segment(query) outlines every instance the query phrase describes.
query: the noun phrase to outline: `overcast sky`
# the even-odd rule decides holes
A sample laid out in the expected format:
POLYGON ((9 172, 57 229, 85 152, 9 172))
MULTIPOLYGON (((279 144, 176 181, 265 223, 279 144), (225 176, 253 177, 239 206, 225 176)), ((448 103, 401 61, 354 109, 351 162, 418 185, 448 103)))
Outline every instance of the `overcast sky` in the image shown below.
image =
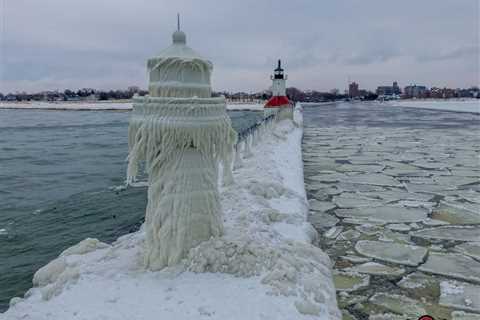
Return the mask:
POLYGON ((1 54, 0 92, 31 91, 87 87, 103 89, 120 88, 135 85, 146 88, 146 60, 171 44, 171 35, 176 27, 176 13, 181 12, 182 29, 187 33, 187 44, 214 63, 213 80, 214 90, 245 91, 249 92, 266 89, 270 84, 269 76, 277 58, 281 58, 289 77, 287 85, 304 89, 327 90, 334 88, 345 89, 348 78, 359 83, 361 88, 373 89, 380 85, 398 81, 401 87, 413 83, 434 86, 466 87, 479 84, 479 0, 410 0, 396 1, 374 0, 217 0, 129 0, 1 0, 0 15, 2 29, 0 34, 1 54))

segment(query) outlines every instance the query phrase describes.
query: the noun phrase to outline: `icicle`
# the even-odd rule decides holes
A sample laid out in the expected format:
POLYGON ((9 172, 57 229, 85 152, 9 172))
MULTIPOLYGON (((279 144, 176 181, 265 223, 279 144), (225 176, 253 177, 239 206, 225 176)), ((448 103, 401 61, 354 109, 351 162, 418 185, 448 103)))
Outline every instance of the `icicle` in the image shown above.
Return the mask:
POLYGON ((223 161, 222 164, 223 173, 222 176, 222 182, 223 186, 228 186, 233 184, 234 180, 232 172, 232 155, 233 151, 231 150, 223 161))
POLYGON ((251 135, 248 131, 247 134, 247 135, 244 141, 244 150, 243 157, 245 158, 249 158, 253 156, 253 152, 252 154, 250 143, 251 139, 251 135))
POLYGON ((252 146, 255 147, 258 145, 258 127, 255 127, 255 129, 252 133, 252 146))
POLYGON ((242 167, 243 165, 243 163, 241 155, 241 150, 242 142, 240 142, 235 145, 235 155, 234 166, 234 170, 236 170, 242 167))

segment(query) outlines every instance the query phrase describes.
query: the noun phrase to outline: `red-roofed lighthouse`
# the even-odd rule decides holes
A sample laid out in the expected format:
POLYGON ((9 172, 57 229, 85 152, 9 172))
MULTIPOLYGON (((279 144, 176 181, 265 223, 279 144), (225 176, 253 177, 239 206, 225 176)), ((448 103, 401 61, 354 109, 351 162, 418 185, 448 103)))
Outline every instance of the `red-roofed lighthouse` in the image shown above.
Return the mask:
POLYGON ((284 75, 284 71, 281 66, 281 60, 278 60, 278 65, 274 72, 275 73, 271 76, 272 82, 272 98, 269 99, 263 108, 275 108, 292 107, 291 101, 287 98, 286 93, 286 83, 287 75, 284 75))

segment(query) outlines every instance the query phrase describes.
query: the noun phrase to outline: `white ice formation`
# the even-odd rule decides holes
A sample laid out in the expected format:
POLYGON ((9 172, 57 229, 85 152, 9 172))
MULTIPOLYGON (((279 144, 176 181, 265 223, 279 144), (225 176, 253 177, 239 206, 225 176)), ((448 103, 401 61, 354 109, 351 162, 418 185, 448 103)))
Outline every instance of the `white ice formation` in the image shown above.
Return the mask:
POLYGON ((187 46, 185 33, 177 29, 173 35, 173 44, 155 57, 148 60, 149 84, 149 96, 134 98, 133 113, 129 126, 129 148, 127 182, 132 184, 138 171, 139 161, 145 160, 145 168, 149 178, 148 202, 146 214, 146 249, 144 258, 145 266, 152 270, 158 270, 177 263, 187 255, 189 249, 213 237, 221 236, 223 228, 217 181, 219 162, 223 161, 225 181, 231 181, 231 165, 233 146, 237 138, 226 111, 225 97, 211 98, 210 76, 213 64, 200 56, 187 46))

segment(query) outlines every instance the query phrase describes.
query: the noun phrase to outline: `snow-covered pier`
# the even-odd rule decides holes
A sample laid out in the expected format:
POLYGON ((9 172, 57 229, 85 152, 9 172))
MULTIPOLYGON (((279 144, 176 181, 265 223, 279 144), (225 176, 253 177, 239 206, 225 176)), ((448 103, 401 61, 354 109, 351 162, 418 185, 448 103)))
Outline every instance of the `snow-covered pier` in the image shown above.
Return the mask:
POLYGON ((34 278, 34 287, 22 298, 13 299, 9 310, 3 315, 3 319, 45 319, 96 318, 115 319, 128 318, 197 319, 205 317, 211 319, 339 319, 329 257, 311 243, 316 239, 316 232, 307 221, 308 209, 303 181, 301 150, 302 129, 298 110, 296 124, 286 118, 263 130, 262 137, 251 149, 251 155, 240 154, 243 165, 234 170, 234 183, 221 189, 221 201, 225 231, 222 237, 212 239, 191 250, 186 259, 179 264, 156 272, 145 271, 142 259, 145 235, 145 230, 124 236, 111 245, 88 239, 62 253, 58 258, 37 272, 34 278))

